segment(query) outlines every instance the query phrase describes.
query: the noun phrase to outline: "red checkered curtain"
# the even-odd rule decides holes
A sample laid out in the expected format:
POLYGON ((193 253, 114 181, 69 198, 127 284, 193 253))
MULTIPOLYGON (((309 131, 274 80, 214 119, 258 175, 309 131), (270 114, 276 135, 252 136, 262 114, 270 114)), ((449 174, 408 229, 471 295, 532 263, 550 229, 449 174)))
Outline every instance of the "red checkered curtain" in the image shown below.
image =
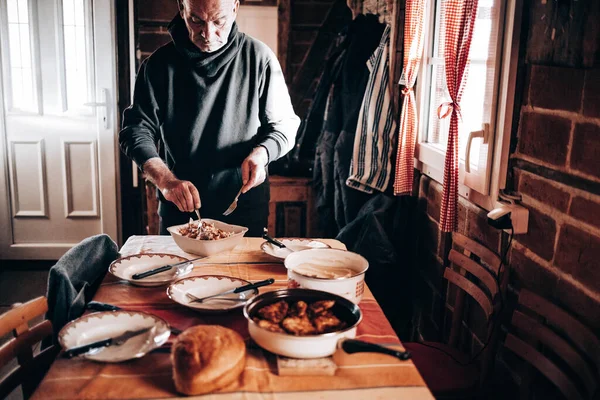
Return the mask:
POLYGON ((423 52, 423 41, 425 10, 425 0, 406 0, 404 35, 404 47, 403 70, 399 83, 405 86, 402 91, 403 101, 401 112, 394 187, 394 195, 400 195, 411 194, 413 184, 415 143, 417 135, 417 117, 416 102, 413 87, 415 83, 423 52))
POLYGON ((478 0, 445 0, 443 4, 445 11, 445 38, 444 45, 445 71, 448 91, 451 101, 441 104, 438 109, 438 118, 450 117, 447 149, 446 149, 440 225, 443 232, 451 232, 457 229, 457 209, 459 167, 458 148, 459 116, 462 120, 460 108, 460 102, 465 83, 467 79, 468 59, 477 10, 478 0))

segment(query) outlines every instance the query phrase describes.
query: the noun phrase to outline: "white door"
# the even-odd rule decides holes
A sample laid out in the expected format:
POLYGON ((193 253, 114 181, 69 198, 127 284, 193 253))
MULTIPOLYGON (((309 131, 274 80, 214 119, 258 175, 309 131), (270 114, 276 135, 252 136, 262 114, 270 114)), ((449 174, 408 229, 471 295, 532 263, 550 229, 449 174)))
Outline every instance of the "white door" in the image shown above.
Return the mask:
POLYGON ((87 237, 105 232, 118 242, 117 215, 118 193, 116 137, 118 130, 114 113, 116 106, 116 77, 114 12, 112 0, 0 0, 0 58, 2 62, 0 86, 0 191, 0 259, 57 259, 72 246, 87 237))

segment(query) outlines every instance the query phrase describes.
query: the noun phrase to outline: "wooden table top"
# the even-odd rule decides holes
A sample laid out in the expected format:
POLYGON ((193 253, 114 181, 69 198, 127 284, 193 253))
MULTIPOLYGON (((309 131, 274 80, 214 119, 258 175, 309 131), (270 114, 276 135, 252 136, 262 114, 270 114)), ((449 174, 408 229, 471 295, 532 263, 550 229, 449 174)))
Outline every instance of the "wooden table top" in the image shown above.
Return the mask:
MULTIPOLYGON (((310 397, 322 399, 373 399, 434 399, 412 361, 402 361, 390 356, 372 353, 347 354, 340 350, 332 356, 337 366, 334 376, 281 376, 277 375, 276 356, 261 349, 249 339, 246 322, 240 310, 223 314, 207 315, 185 308, 169 299, 166 294, 166 287, 145 288, 133 286, 107 274, 93 300, 113 304, 127 310, 148 312, 166 320, 171 326, 182 330, 198 324, 218 324, 234 329, 246 339, 248 351, 246 366, 238 381, 215 393, 196 397, 204 399, 279 399, 292 400, 310 397)), ((116 364, 95 362, 83 359, 67 359, 59 356, 33 395, 32 399, 135 399, 184 397, 176 392, 172 378, 172 370, 168 346, 173 338, 166 345, 138 359, 116 364)), ((260 251, 261 238, 244 238, 242 243, 231 251, 197 261, 190 276, 213 274, 227 275, 255 281, 273 277, 276 284, 261 288, 261 292, 287 287, 287 272, 281 261, 260 251)), ((402 348, 401 344, 372 294, 366 286, 363 299, 359 305, 363 313, 363 320, 357 329, 357 339, 402 348)), ((192 258, 197 257, 179 250, 170 236, 131 236, 120 251, 122 256, 143 253, 169 253, 192 258)), ((321 240, 335 248, 345 248, 341 242, 329 239, 321 240)))

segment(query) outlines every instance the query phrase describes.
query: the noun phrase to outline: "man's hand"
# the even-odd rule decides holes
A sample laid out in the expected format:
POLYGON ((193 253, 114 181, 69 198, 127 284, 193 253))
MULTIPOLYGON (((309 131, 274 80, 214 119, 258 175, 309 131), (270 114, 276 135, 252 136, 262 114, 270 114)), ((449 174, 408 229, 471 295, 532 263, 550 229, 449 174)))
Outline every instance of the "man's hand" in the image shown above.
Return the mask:
POLYGON ((181 212, 192 212, 196 209, 200 208, 201 204, 199 194, 195 186, 191 182, 177 179, 166 182, 163 187, 159 188, 165 199, 174 203, 181 212))
POLYGON ((191 212, 201 207, 199 192, 191 182, 183 180, 179 180, 168 168, 160 158, 150 158, 143 166, 144 172, 153 184, 154 183, 164 196, 166 200, 170 201, 176 205, 181 212, 191 212))
POLYGON ((249 190, 259 185, 265 181, 266 177, 266 166, 268 162, 268 155, 266 150, 263 146, 257 146, 243 162, 241 167, 242 179, 243 182, 242 193, 246 193, 249 190))

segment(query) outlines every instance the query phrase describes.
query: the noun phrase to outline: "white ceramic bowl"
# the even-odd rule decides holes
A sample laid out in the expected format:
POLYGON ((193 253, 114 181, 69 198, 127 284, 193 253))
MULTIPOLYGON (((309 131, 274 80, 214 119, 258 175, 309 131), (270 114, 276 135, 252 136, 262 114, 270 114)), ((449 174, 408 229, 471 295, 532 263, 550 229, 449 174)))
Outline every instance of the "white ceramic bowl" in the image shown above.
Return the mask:
POLYGON ((336 249, 311 249, 292 253, 286 257, 284 264, 288 271, 288 288, 302 288, 319 290, 339 295, 357 304, 361 301, 364 292, 365 274, 369 265, 367 260, 358 254, 348 251, 336 249), (316 277, 314 272, 330 272, 332 268, 344 268, 349 270, 348 276, 335 278, 316 277), (307 265, 312 272, 306 272, 307 265), (305 271, 298 271, 302 267, 305 271))
POLYGON ((225 231, 234 232, 234 234, 226 238, 215 240, 204 240, 194 239, 184 236, 179 233, 180 229, 185 227, 189 224, 178 225, 167 228, 177 245, 185 252, 202 256, 208 256, 231 250, 241 242, 243 237, 248 230, 248 228, 242 226, 226 224, 225 222, 204 218, 201 220, 208 223, 214 223, 215 227, 225 231))
POLYGON ((362 320, 362 312, 358 306, 343 298, 333 294, 320 291, 301 289, 282 289, 261 294, 250 300, 244 307, 244 315, 248 322, 248 328, 251 338, 261 347, 273 353, 294 358, 319 358, 331 355, 336 351, 339 342, 345 339, 350 339, 356 336, 357 327, 362 320), (323 334, 302 336, 297 336, 286 333, 273 332, 261 327, 253 320, 258 310, 264 306, 274 303, 281 300, 292 301, 302 300, 308 302, 323 300, 336 300, 337 316, 349 323, 347 328, 337 331, 323 334))

